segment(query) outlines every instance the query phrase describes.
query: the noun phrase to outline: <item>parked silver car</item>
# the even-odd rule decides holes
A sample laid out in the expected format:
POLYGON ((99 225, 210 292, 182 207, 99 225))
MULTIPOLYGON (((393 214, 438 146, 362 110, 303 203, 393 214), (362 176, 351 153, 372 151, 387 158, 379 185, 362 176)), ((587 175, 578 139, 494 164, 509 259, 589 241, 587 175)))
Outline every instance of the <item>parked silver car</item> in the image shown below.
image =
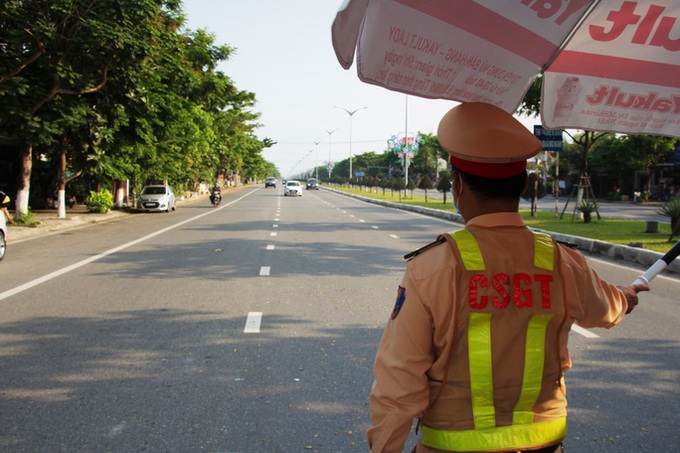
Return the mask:
POLYGON ((176 208, 176 199, 174 194, 169 185, 149 185, 143 187, 137 202, 137 209, 143 211, 152 211, 169 212, 170 210, 174 211, 176 208))

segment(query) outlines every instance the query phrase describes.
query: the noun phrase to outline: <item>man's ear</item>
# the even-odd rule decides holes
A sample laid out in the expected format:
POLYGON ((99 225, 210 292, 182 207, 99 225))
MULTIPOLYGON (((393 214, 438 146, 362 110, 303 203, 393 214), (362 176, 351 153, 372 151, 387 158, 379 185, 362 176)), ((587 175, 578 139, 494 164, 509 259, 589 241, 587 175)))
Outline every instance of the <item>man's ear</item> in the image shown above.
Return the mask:
POLYGON ((452 184, 452 188, 453 192, 451 193, 458 195, 459 197, 462 192, 463 188, 463 182, 461 177, 459 173, 455 172, 453 173, 452 184))

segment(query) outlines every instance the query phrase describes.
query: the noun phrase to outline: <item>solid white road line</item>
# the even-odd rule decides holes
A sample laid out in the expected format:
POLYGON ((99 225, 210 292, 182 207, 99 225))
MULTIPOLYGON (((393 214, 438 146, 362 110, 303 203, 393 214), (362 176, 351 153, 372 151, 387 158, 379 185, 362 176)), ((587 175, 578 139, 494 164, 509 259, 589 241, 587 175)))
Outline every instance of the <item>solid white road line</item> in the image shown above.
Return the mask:
POLYGON ((260 332, 262 316, 264 314, 261 312, 249 312, 246 321, 244 329, 244 333, 258 333, 260 332))

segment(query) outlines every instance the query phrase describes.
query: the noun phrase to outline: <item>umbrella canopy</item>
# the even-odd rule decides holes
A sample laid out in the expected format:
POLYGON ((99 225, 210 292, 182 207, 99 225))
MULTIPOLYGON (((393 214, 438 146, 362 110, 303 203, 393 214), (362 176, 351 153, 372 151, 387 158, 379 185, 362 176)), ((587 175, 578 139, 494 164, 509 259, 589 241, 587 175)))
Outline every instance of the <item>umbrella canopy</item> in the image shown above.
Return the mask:
POLYGON ((346 0, 332 24, 333 45, 340 64, 348 70, 356 59, 358 76, 362 81, 412 95, 463 102, 488 102, 513 114, 537 76, 542 73, 541 120, 545 128, 568 128, 680 137, 680 3, 676 0, 570 0, 474 0, 346 0))

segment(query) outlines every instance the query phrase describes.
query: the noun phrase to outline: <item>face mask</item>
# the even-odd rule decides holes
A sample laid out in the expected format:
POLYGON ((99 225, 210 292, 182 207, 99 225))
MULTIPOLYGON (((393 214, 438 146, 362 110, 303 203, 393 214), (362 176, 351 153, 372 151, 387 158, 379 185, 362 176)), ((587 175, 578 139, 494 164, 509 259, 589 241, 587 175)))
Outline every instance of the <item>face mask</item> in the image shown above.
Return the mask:
MULTIPOLYGON (((452 185, 451 193, 452 195, 452 200, 453 206, 456 212, 456 213, 460 214, 460 211, 458 205, 458 197, 455 195, 454 190, 454 186, 452 185)), ((461 195, 459 194, 462 193, 462 189, 461 187, 461 192, 457 195, 461 195)))

